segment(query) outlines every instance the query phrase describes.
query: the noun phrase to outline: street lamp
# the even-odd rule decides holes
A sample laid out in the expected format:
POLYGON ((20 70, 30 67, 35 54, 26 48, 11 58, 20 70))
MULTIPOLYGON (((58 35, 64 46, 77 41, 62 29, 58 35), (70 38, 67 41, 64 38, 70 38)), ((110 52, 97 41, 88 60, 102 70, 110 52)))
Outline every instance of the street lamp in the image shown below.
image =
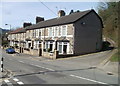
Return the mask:
POLYGON ((10 32, 11 30, 11 24, 6 24, 4 25, 9 25, 10 27, 10 32))

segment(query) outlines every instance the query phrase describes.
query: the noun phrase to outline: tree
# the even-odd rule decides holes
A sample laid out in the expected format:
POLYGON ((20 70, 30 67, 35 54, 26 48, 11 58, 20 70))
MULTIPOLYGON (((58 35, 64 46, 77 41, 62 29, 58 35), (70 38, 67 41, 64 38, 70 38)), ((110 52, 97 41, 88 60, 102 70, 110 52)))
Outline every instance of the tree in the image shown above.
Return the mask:
POLYGON ((103 35, 110 38, 116 42, 117 44, 118 40, 118 14, 119 16, 118 11, 119 11, 118 8, 119 5, 117 4, 120 2, 100 2, 98 6, 98 13, 101 17, 103 21, 104 26, 103 31, 103 35))

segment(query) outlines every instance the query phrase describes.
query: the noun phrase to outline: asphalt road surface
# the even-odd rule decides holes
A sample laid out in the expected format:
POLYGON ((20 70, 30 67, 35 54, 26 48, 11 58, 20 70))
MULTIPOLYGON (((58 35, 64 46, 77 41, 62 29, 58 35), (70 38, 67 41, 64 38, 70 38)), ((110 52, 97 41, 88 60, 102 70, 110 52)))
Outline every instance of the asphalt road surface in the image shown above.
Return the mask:
POLYGON ((20 85, 31 84, 69 84, 99 84, 107 86, 112 86, 110 85, 118 84, 118 76, 114 75, 109 75, 104 71, 96 67, 104 58, 106 58, 110 51, 105 52, 103 53, 87 56, 87 55, 83 57, 75 57, 71 59, 52 60, 45 59, 32 57, 28 55, 29 56, 25 55, 18 56, 15 54, 8 54, 4 52, 3 50, 2 55, 4 58, 4 68, 10 71, 11 71, 12 75, 11 74, 10 78, 5 79, 2 83, 6 85, 7 86, 11 86, 14 84, 20 85))

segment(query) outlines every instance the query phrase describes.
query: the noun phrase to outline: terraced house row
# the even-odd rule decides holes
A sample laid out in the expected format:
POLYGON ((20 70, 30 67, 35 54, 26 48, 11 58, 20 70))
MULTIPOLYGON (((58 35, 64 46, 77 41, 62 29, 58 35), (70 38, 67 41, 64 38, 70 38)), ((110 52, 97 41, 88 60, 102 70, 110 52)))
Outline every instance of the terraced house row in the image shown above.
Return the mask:
POLYGON ((17 48, 18 52, 23 53, 31 54, 34 55, 47 57, 55 59, 58 57, 61 57, 69 55, 78 55, 83 54, 100 51, 102 47, 102 30, 103 26, 102 21, 98 14, 92 9, 92 10, 83 11, 72 13, 68 15, 65 15, 65 12, 62 10, 61 9, 58 13, 58 17, 56 18, 51 19, 47 20, 43 20, 45 19, 41 17, 36 17, 36 24, 26 23, 23 24, 23 28, 20 28, 13 31, 9 33, 8 38, 8 39, 10 42, 10 46, 14 46, 17 48))

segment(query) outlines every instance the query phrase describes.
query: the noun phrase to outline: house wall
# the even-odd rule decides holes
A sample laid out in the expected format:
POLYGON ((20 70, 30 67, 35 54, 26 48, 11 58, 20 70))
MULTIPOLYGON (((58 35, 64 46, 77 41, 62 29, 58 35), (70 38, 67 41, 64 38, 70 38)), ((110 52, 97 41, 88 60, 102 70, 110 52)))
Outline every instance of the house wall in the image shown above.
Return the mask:
POLYGON ((80 20, 79 20, 74 24, 75 28, 75 30, 74 35, 75 33, 74 40, 74 54, 83 54, 87 53, 94 52, 101 50, 102 46, 102 25, 100 20, 97 15, 93 12, 90 13, 84 17, 80 20), (85 23, 84 25, 80 23, 85 23))
MULTIPOLYGON (((54 52, 55 46, 55 42, 57 38, 62 37, 66 37, 67 41, 68 39, 69 41, 67 44, 67 54, 73 54, 73 37, 74 33, 73 35, 74 29, 73 24, 66 24, 68 25, 63 25, 50 27, 44 28, 40 28, 32 30, 27 30, 26 33, 26 38, 30 38, 32 41, 29 41, 30 42, 31 42, 31 47, 33 42, 33 51, 31 48, 30 52, 26 51, 23 51, 29 53, 30 54, 34 54, 34 52, 35 54, 34 49, 39 49, 37 46, 37 48, 35 47, 39 44, 37 42, 36 44, 35 38, 40 38, 42 39, 40 40, 44 40, 44 38, 48 38, 51 37, 52 39, 53 41, 54 39, 53 43, 53 47, 52 51, 54 52), (62 36, 61 33, 62 35, 61 30, 63 26, 66 26, 67 28, 66 32, 66 36, 62 36), (52 28, 52 36, 49 36, 49 29, 52 28), (57 37, 55 34, 55 28, 59 29, 58 30, 57 33, 57 37), (40 33, 41 31, 41 35, 40 33), (34 32, 34 36, 33 34, 34 32)), ((43 46, 44 48, 43 41, 41 43, 42 49, 44 49, 43 46)), ((28 41, 27 41, 26 40, 26 49, 28 45, 28 41)), ((57 42, 57 44, 60 44, 58 42, 57 42)), ((56 45, 58 46, 60 45, 58 45, 56 45)))
MULTIPOLYGON (((69 24, 65 25, 60 25, 58 26, 48 27, 41 30, 45 30, 45 38, 47 38, 51 37, 52 39, 53 41, 54 39, 53 46, 53 50, 54 52, 55 45, 55 41, 56 39, 61 37, 65 37, 68 41, 69 39, 69 42, 67 44, 67 54, 72 54, 73 52, 73 37, 74 33, 73 35, 74 29, 73 24, 69 24), (64 36, 62 34, 62 27, 65 26, 66 26, 66 35, 64 36), (49 32, 50 34, 49 30, 52 29, 52 36, 49 36, 49 32), (55 35, 56 33, 55 29, 56 30, 57 28, 57 36, 55 35)), ((59 44, 57 41, 57 48, 59 45, 59 44)), ((43 41, 44 39, 44 37, 42 36, 43 41)), ((43 32, 42 34, 44 34, 43 32)), ((56 49, 58 50, 60 49, 56 49)), ((63 43, 62 42, 62 44, 63 44, 63 43)))
POLYGON ((8 36, 8 40, 12 40, 12 35, 10 33, 8 36))

